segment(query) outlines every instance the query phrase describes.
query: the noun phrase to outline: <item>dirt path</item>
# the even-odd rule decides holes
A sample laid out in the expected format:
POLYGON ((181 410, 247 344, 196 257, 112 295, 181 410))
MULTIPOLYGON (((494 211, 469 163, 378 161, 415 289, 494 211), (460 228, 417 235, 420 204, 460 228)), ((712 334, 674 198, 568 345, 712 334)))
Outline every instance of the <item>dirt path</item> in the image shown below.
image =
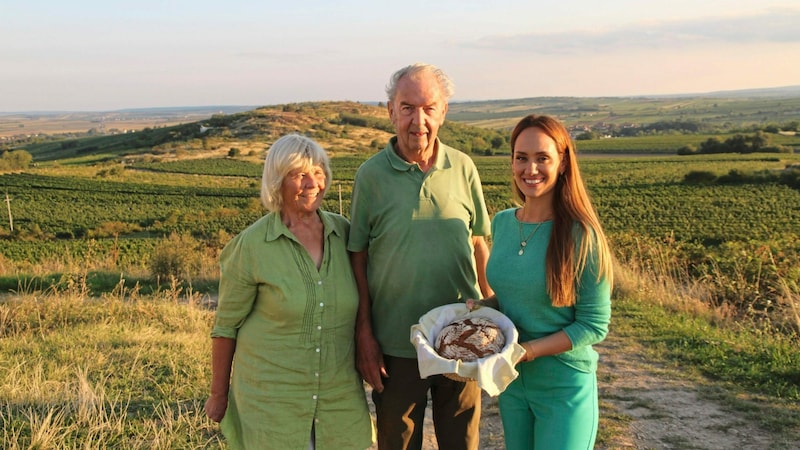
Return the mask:
MULTIPOLYGON (((646 358, 643 350, 634 343, 627 342, 610 334, 606 341, 596 347, 601 354, 601 362, 598 374, 601 404, 609 405, 600 414, 609 413, 608 407, 616 414, 631 417, 628 430, 605 445, 597 445, 596 450, 646 449, 741 450, 785 449, 800 448, 800 444, 778 442, 767 432, 749 423, 743 414, 699 395, 702 385, 686 379, 666 368, 652 363, 646 358)), ((496 399, 485 395, 481 425, 481 450, 504 450, 502 427, 496 399)), ((431 419, 426 417, 424 450, 437 450, 431 419)))
POLYGON ((737 412, 722 403, 700 396, 703 381, 690 381, 669 369, 649 361, 642 349, 611 334, 597 348, 601 355, 601 363, 598 373, 601 402, 609 402, 618 413, 632 418, 627 436, 620 437, 606 447, 596 447, 611 449, 718 449, 759 450, 773 448, 799 448, 786 443, 774 442, 776 438, 766 431, 755 426, 741 412, 737 412))

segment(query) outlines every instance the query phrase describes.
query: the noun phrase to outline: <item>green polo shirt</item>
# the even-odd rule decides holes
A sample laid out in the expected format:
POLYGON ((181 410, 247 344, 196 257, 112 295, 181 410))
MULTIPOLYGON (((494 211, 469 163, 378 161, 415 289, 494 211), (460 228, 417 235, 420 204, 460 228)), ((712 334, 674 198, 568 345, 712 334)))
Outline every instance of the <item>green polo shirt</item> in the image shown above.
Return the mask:
POLYGON ((435 165, 425 174, 417 164, 409 164, 394 151, 395 137, 386 148, 366 161, 357 171, 351 205, 351 228, 348 249, 354 252, 368 250, 367 276, 372 304, 373 332, 385 354, 399 357, 416 358, 416 352, 410 341, 410 327, 431 309, 445 304, 463 301, 467 298, 480 298, 471 237, 488 235, 490 222, 485 205, 478 171, 470 157, 439 142, 435 165))
POLYGON ((346 247, 348 224, 345 218, 336 214, 319 211, 324 227, 324 255, 319 271, 305 249, 281 221, 279 213, 267 214, 227 243, 220 257, 221 272, 218 305, 211 337, 236 338, 236 344, 228 407, 220 427, 232 448, 275 449, 307 449, 312 424, 316 427, 316 449, 369 448, 372 440, 372 426, 361 380, 355 368, 354 331, 358 297, 346 247))

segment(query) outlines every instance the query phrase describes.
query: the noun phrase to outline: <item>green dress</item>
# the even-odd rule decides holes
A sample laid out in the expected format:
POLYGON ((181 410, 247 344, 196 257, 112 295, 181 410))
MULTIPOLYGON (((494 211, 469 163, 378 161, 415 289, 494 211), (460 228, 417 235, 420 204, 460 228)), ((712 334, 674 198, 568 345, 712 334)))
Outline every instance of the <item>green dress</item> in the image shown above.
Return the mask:
POLYGON ((317 449, 363 449, 371 446, 373 431, 362 381, 355 367, 354 331, 358 297, 346 247, 349 224, 345 218, 337 214, 319 211, 324 227, 324 255, 319 271, 307 252, 274 212, 264 216, 233 239, 222 252, 219 300, 212 336, 236 339, 228 408, 220 426, 231 448, 262 449, 307 449, 312 426, 315 430, 317 449))

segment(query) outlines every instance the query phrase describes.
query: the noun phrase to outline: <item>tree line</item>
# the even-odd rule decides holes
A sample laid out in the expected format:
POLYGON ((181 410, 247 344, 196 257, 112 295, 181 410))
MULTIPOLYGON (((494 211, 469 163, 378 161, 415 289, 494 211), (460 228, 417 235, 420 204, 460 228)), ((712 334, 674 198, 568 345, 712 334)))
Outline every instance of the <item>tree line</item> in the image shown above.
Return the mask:
POLYGON ((706 154, 733 153, 745 154, 754 153, 793 153, 793 147, 773 144, 772 145, 770 135, 762 131, 758 131, 752 135, 737 134, 723 141, 720 138, 712 137, 703 142, 697 147, 689 145, 680 148, 677 153, 681 155, 706 154))

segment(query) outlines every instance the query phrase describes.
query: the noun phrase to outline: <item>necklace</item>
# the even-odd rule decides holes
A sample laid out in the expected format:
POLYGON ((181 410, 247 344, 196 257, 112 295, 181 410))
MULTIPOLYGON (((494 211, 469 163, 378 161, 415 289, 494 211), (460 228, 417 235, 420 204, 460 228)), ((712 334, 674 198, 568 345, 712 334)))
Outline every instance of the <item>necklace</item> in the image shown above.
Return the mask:
POLYGON ((540 222, 534 229, 527 237, 523 239, 522 222, 518 220, 519 233, 520 243, 520 247, 518 253, 519 256, 522 256, 529 240, 533 237, 540 227, 544 222, 540 222))

